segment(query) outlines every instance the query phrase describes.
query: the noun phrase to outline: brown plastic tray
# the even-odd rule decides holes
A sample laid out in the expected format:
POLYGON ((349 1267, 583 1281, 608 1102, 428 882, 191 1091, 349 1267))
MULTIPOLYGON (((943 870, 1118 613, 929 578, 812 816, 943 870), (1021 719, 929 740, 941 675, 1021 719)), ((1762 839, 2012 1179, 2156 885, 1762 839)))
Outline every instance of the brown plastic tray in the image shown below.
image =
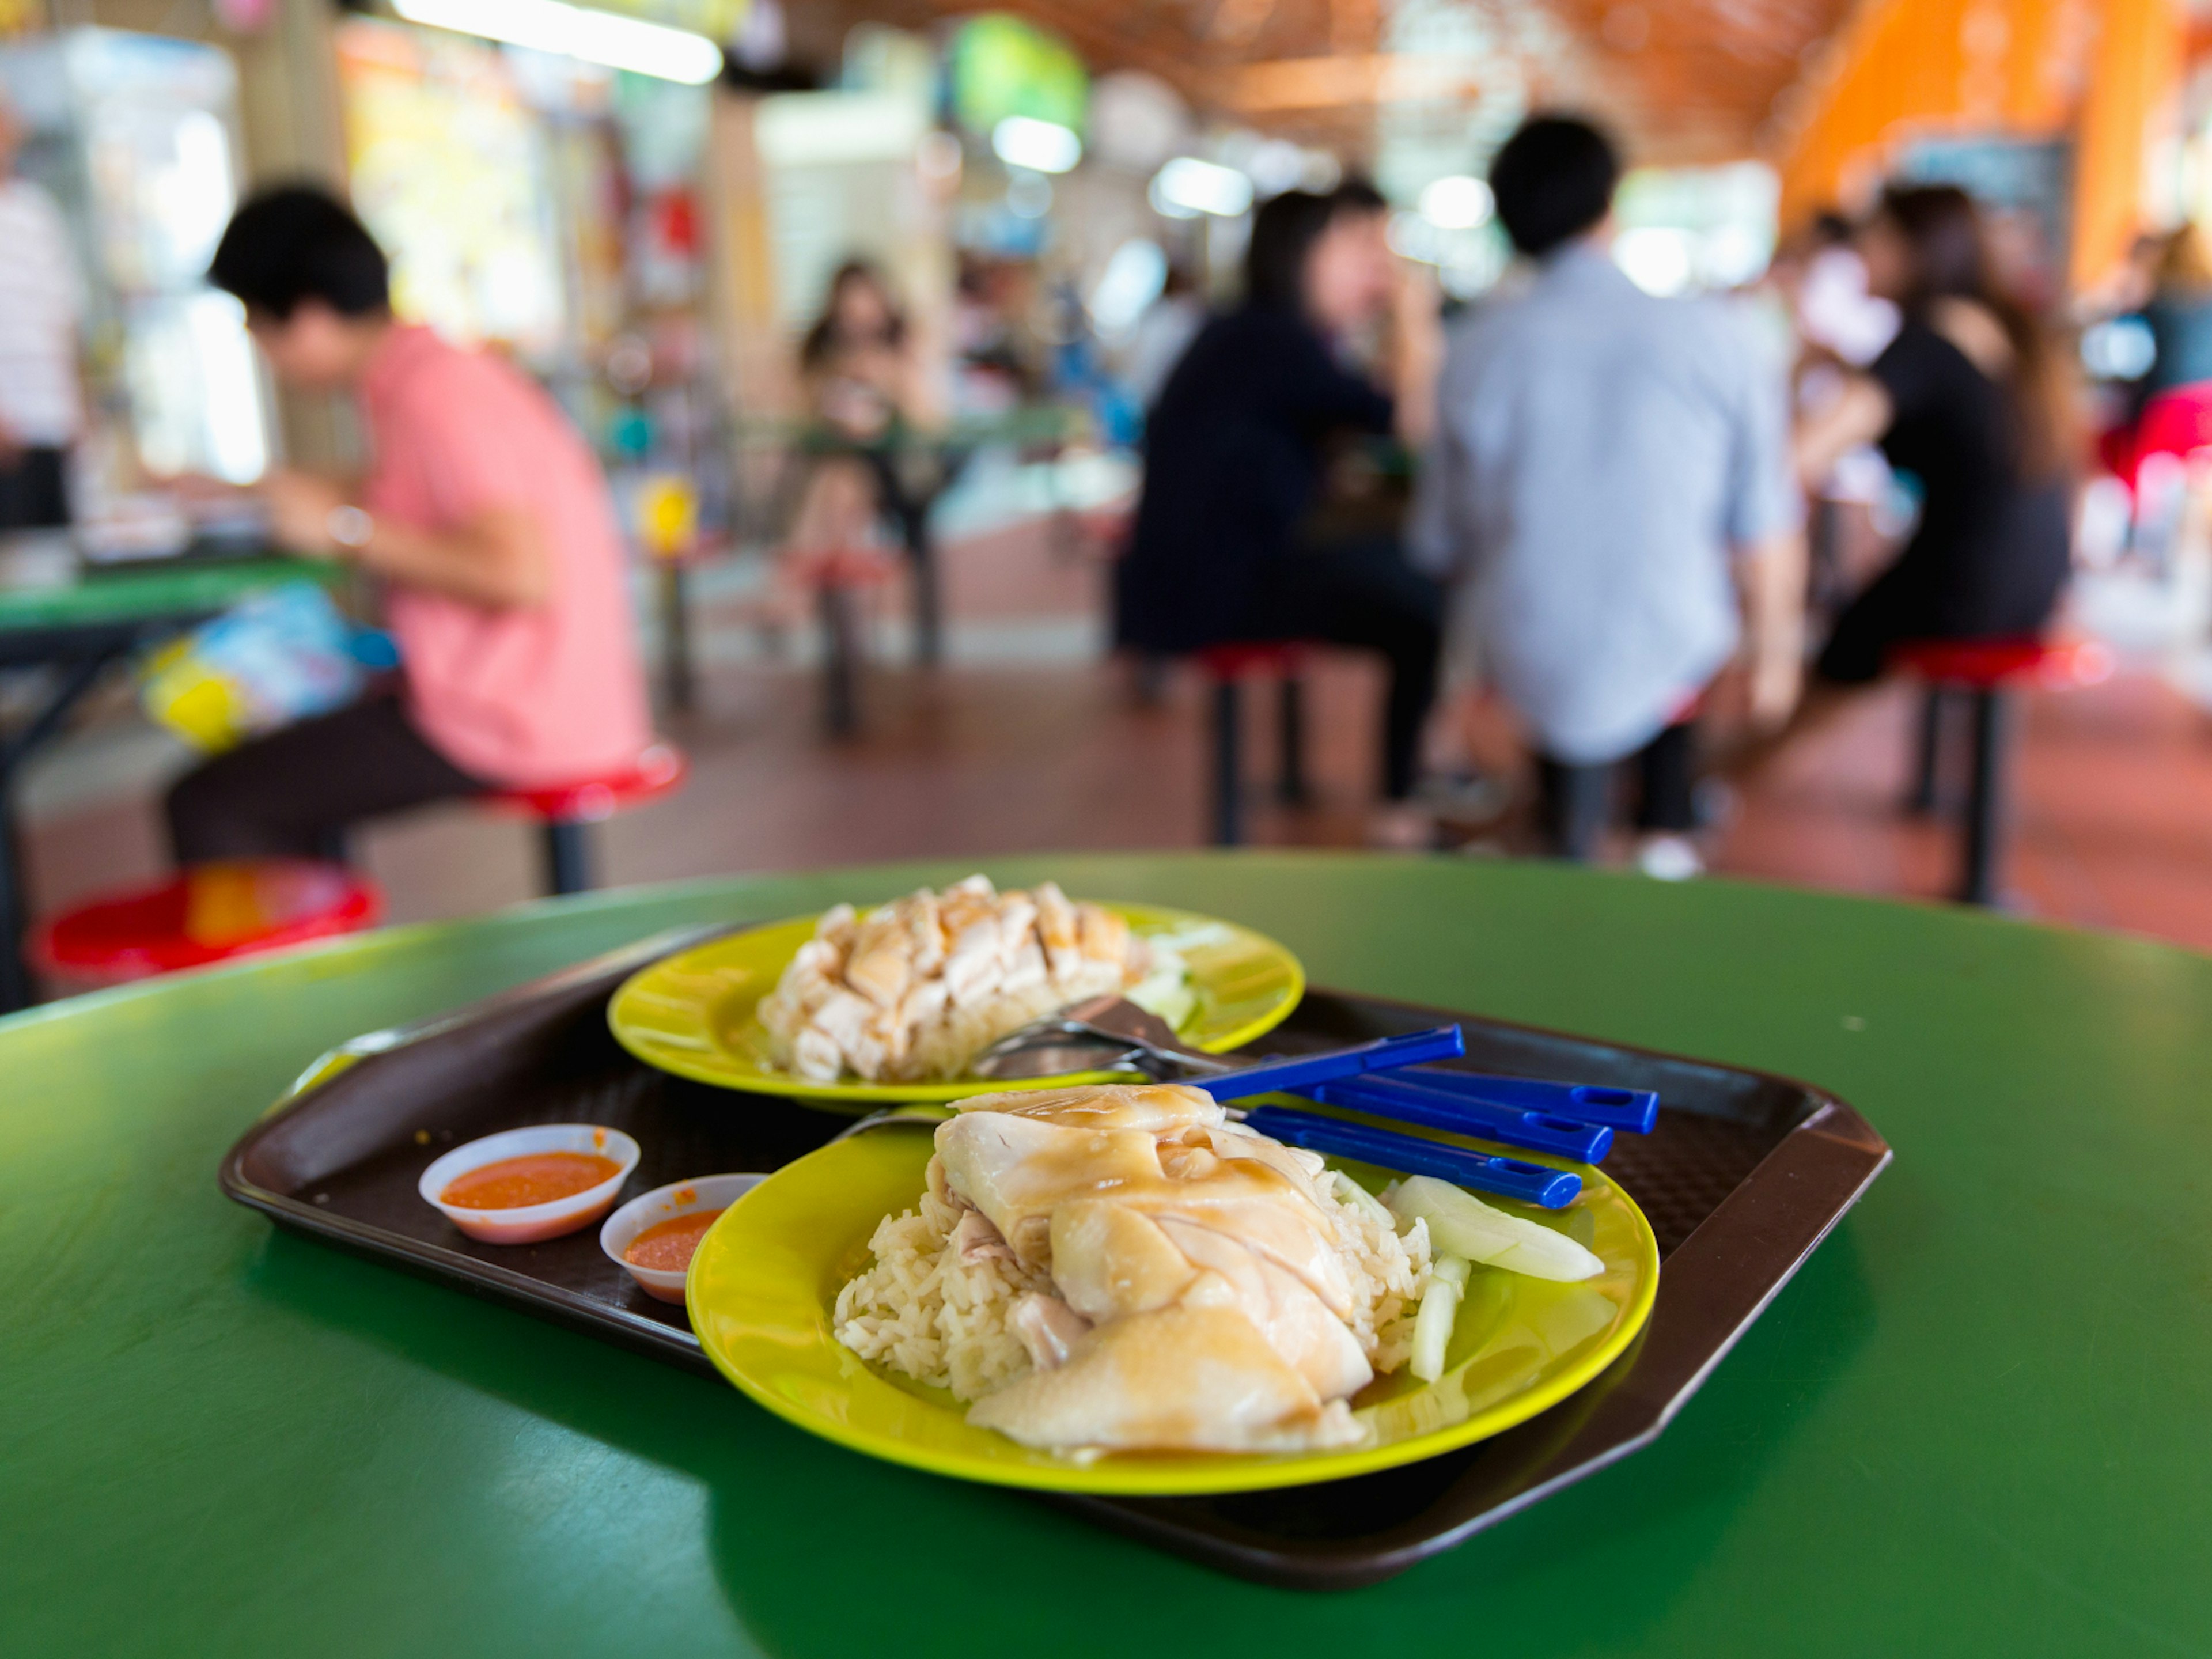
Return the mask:
MULTIPOLYGON (((1605 1168, 1640 1204, 1656 1231, 1664 1266, 1653 1315, 1637 1343, 1595 1383, 1506 1434, 1413 1466, 1341 1481, 1247 1494, 1156 1501, 1068 1497, 1047 1500, 1180 1556, 1261 1581, 1312 1589, 1351 1588, 1389 1577, 1650 1443, 1886 1164, 1891 1151, 1863 1117, 1829 1094, 1782 1078, 1346 993, 1311 989, 1292 1018, 1255 1048, 1287 1054, 1460 1020, 1471 1069, 1657 1089, 1663 1106, 1654 1134, 1620 1137, 1605 1168)), ((609 1035, 605 1006, 612 989, 643 963, 723 930, 654 939, 453 1014, 347 1044, 352 1063, 313 1082, 233 1147, 220 1171, 224 1192, 297 1231, 694 1369, 712 1371, 680 1309, 649 1299, 599 1249, 596 1228, 531 1247, 494 1247, 467 1240, 416 1195, 420 1172, 450 1146, 506 1127, 580 1120, 625 1129, 644 1149, 624 1197, 691 1176, 775 1168, 833 1137, 849 1119, 757 1097, 735 1112, 726 1092, 658 1073, 630 1057, 609 1035)))

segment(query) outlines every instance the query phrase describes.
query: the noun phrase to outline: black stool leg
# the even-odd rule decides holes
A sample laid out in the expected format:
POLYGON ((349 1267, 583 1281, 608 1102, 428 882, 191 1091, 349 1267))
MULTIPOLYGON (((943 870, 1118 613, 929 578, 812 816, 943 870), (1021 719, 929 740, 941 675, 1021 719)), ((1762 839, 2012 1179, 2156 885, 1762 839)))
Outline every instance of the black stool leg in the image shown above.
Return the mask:
POLYGON ((1570 764, 1540 756, 1539 765, 1541 790, 1540 815, 1550 855, 1574 862, 1589 863, 1595 857, 1613 818, 1616 781, 1614 767, 1611 763, 1570 764))
POLYGON ((1241 842, 1241 708, 1238 685, 1235 680, 1225 678, 1216 683, 1212 692, 1213 757, 1213 842, 1218 846, 1235 846, 1241 842))
POLYGON ((25 887, 20 842, 7 793, 0 787, 0 1014, 30 1006, 33 1000, 33 977, 23 956, 24 937, 29 925, 29 908, 25 887))
POLYGON ((659 571, 663 632, 665 696, 672 711, 689 714, 696 702, 696 679, 691 629, 688 571, 684 566, 672 561, 662 563, 659 571))
POLYGON ((2010 712, 2005 693, 1994 689, 1979 689, 1973 693, 1972 763, 1971 789, 1964 829, 1962 881, 1959 896, 1962 902, 1984 907, 1998 903, 2005 811, 2004 788, 2010 712))
POLYGON ((942 602, 939 563, 933 538, 925 524, 918 520, 909 532, 908 551, 914 588, 916 660, 921 667, 935 667, 942 663, 942 602))
POLYGON ((594 884, 591 870, 587 825, 577 820, 556 820, 544 824, 544 842, 546 888, 552 896, 563 896, 591 890, 594 884))
POLYGON ((1909 811, 1919 815, 1931 814, 1938 806, 1947 699, 1943 690, 1932 685, 1925 690, 1918 720, 1913 783, 1907 804, 1909 811))
POLYGON ((1302 678, 1288 673, 1279 683, 1280 764, 1278 796, 1286 805, 1301 805, 1309 799, 1309 791, 1304 769, 1304 714, 1302 678))
POLYGON ((851 593, 835 581, 824 581, 818 592, 823 652, 824 720, 830 733, 839 738, 851 735, 857 727, 858 646, 851 593))

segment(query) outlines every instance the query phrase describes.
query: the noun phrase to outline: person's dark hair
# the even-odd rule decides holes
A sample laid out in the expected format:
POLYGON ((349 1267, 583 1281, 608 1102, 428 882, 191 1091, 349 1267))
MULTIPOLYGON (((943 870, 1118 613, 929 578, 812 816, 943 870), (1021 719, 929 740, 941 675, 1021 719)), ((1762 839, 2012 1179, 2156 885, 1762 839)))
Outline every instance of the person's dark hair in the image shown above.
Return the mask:
POLYGON ((1246 299, 1250 304, 1296 312, 1304 306, 1306 265, 1314 246, 1339 217, 1386 212, 1388 202, 1372 185, 1355 176, 1326 194, 1298 191, 1285 191, 1263 203, 1255 214, 1245 258, 1246 299))
POLYGON ((1567 116, 1538 116, 1525 122, 1499 149, 1491 166, 1490 182, 1498 219, 1516 249, 1531 257, 1541 257, 1595 227, 1608 212, 1621 174, 1619 154, 1605 134, 1587 121, 1567 116))
POLYGON ((266 189, 251 197, 234 212, 214 253, 209 274, 211 283, 240 299, 250 309, 286 321, 303 301, 319 301, 344 317, 361 317, 386 311, 389 303, 388 266, 385 253, 352 212, 334 197, 317 185, 295 185, 266 189))
POLYGON ((1874 216, 1893 225, 1910 248, 1911 281, 1899 305, 1905 313, 1925 321, 1931 308, 1945 298, 1969 301, 1988 311, 2002 325, 2014 353, 2008 389, 2022 466, 2032 477, 2048 477, 2071 469, 2074 447, 2074 392, 2066 354, 2058 349, 2045 324, 1998 280, 1990 258, 1983 215, 1970 194, 1954 185, 1887 186, 1874 216))
POLYGON ((830 278, 820 316, 803 338, 800 355, 802 367, 810 371, 822 368, 846 342, 839 335, 837 319, 842 298, 848 286, 864 283, 874 288, 882 298, 888 315, 888 343, 896 348, 905 342, 907 324, 881 270, 866 259, 851 259, 840 265, 830 278))

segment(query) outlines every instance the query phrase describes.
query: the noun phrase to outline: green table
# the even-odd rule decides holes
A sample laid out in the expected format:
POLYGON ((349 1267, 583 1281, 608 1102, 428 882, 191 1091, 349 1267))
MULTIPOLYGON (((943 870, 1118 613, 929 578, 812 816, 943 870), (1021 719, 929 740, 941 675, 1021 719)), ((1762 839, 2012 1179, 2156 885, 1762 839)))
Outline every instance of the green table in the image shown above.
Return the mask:
POLYGON ((2151 943, 2048 931, 1985 916, 1718 883, 1680 887, 1534 866, 1269 854, 994 860, 994 875, 1234 915, 1291 943, 1319 981, 1800 1074, 1851 1099, 1894 1144, 1898 1158, 1655 1445, 1381 1588, 1325 1598, 1259 1588, 1158 1555, 1021 1498, 877 1465, 786 1428, 721 1385, 275 1231, 216 1193, 218 1155, 310 1057, 349 1034, 441 1009, 670 925, 793 913, 964 873, 944 865, 707 884, 538 904, 479 922, 389 932, 283 960, 100 996, 0 1021, 0 1226, 11 1291, 0 1305, 0 1653, 781 1656, 902 1655, 1644 1656, 2197 1653, 2212 1647, 2203 1542, 2212 1531, 2212 962, 2151 943))
POLYGON ((21 957, 21 939, 28 919, 16 857, 12 788, 19 769, 36 750, 58 735, 70 712, 110 667, 163 635, 210 617, 254 593, 295 579, 336 581, 342 568, 332 563, 272 556, 183 560, 88 569, 70 556, 64 541, 48 536, 0 544, 0 669, 50 670, 53 677, 41 701, 15 728, 0 731, 0 1012, 23 1006, 29 1000, 29 975, 21 957))
POLYGON ((326 583, 336 580, 343 569, 330 562, 270 556, 228 559, 198 559, 101 568, 76 568, 64 580, 12 579, 5 560, 0 560, 0 641, 25 637, 35 630, 100 627, 219 612, 245 597, 284 581, 304 579, 326 583))

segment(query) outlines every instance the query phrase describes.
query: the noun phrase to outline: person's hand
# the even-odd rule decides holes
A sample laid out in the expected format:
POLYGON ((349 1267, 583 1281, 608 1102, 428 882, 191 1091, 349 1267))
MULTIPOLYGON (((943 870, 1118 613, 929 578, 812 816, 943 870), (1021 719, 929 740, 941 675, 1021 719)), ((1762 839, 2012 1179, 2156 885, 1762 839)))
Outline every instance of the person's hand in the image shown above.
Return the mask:
POLYGON ((268 511, 271 534, 278 544, 302 554, 325 557, 341 557, 346 551, 333 538, 329 523, 333 511, 346 504, 345 495, 337 483, 286 467, 272 471, 263 481, 259 490, 268 511))
POLYGON ((0 420, 0 468, 12 470, 21 461, 23 447, 14 431, 4 420, 0 420))

